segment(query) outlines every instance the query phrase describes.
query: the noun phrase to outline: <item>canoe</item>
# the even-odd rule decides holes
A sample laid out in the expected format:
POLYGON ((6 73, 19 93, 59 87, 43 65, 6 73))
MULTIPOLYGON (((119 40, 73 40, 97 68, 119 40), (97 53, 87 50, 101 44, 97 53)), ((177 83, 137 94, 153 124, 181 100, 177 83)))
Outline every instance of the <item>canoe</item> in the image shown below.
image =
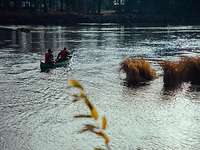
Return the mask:
POLYGON ((70 57, 64 61, 60 62, 57 62, 53 65, 47 64, 43 62, 40 62, 40 66, 41 72, 47 72, 51 69, 57 68, 60 67, 64 67, 68 64, 71 57, 70 57))

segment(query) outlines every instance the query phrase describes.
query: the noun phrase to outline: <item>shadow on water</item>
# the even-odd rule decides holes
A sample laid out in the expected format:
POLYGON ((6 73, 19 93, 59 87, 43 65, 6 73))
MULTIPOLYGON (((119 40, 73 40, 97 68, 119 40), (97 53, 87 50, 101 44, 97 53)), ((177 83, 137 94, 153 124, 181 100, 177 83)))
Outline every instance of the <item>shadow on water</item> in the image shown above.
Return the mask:
MULTIPOLYGON (((179 84, 175 86, 171 86, 169 87, 163 86, 162 90, 161 91, 161 99, 166 100, 170 100, 177 96, 178 94, 179 96, 183 94, 184 95, 187 97, 187 96, 192 94, 193 93, 198 93, 200 90, 200 86, 198 85, 193 85, 190 83, 181 83, 183 84, 179 84)), ((189 97, 189 99, 194 100, 192 99, 197 99, 195 98, 196 96, 193 97, 189 97)))
POLYGON ((5 48, 10 49, 15 49, 15 53, 26 53, 28 52, 33 53, 44 54, 47 49, 50 48, 54 50, 55 52, 60 50, 64 48, 64 47, 68 47, 70 49, 76 49, 76 48, 79 44, 81 40, 81 34, 78 32, 72 32, 73 28, 73 27, 65 29, 67 28, 63 27, 48 27, 44 28, 44 27, 37 26, 37 27, 29 29, 29 32, 26 32, 22 31, 20 27, 16 28, 13 27, 14 29, 6 31, 2 29, 0 31, 1 34, 0 39, 0 47, 1 49, 5 48))
POLYGON ((135 83, 135 84, 127 82, 127 81, 125 78, 124 80, 121 84, 124 86, 126 86, 131 89, 137 89, 141 87, 150 85, 152 83, 148 82, 143 82, 135 83))
POLYGON ((190 91, 193 92, 193 91, 196 92, 200 92, 200 85, 193 85, 190 87, 190 91))

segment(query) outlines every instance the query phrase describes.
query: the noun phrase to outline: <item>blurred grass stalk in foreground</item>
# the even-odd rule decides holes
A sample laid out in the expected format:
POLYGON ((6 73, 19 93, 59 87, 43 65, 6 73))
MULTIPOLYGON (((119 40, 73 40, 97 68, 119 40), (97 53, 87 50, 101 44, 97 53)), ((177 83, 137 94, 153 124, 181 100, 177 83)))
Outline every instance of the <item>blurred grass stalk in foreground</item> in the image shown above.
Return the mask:
MULTIPOLYGON (((110 146, 109 145, 110 139, 108 135, 107 135, 105 131, 107 127, 107 121, 106 116, 104 116, 101 118, 100 119, 99 114, 97 111, 95 107, 91 102, 88 97, 85 90, 81 84, 76 80, 69 80, 68 83, 69 87, 67 88, 73 88, 79 91, 77 92, 79 93, 73 94, 67 93, 74 98, 73 102, 83 101, 85 105, 86 105, 89 110, 90 113, 85 115, 86 114, 82 114, 74 116, 74 118, 90 118, 96 121, 97 123, 96 125, 90 124, 85 124, 83 128, 80 131, 80 133, 89 132, 93 133, 100 137, 104 139, 104 142, 107 149, 110 150, 110 146)), ((101 148, 94 148, 94 150, 104 150, 101 148)))

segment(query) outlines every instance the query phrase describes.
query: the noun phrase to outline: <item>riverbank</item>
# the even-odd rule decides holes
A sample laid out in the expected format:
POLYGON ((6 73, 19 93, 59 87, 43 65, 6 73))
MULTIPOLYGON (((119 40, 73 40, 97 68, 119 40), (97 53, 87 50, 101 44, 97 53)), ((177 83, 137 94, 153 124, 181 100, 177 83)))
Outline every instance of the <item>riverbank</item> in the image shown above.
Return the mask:
POLYGON ((126 14, 107 13, 103 13, 100 15, 87 15, 72 13, 64 13, 60 12, 54 13, 45 13, 31 12, 33 13, 27 12, 0 12, 0 24, 3 25, 9 25, 13 24, 18 25, 73 25, 79 23, 111 23, 130 24, 151 25, 159 26, 172 25, 193 25, 200 24, 200 17, 190 16, 185 17, 181 16, 170 16, 156 15, 126 14))

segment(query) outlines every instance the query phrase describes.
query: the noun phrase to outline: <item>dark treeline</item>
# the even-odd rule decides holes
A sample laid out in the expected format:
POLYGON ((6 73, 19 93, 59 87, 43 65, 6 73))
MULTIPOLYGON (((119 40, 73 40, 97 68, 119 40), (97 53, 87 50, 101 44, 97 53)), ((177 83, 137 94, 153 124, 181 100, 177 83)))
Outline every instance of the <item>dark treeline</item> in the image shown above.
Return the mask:
POLYGON ((200 1, 198 0, 128 0, 124 8, 123 9, 127 12, 132 12, 144 14, 156 14, 174 16, 182 16, 199 15, 200 9, 200 1))
MULTIPOLYGON (((43 23, 43 19, 45 23, 55 22, 52 20, 59 20, 56 22, 63 22, 67 23, 71 21, 75 23, 78 22, 102 22, 133 23, 142 22, 140 23, 156 22, 165 24, 170 23, 188 23, 186 24, 200 23, 200 0, 0 0, 0 11, 4 13, 0 13, 1 20, 7 20, 8 23, 43 23), (41 21, 35 21, 31 19, 36 16, 41 21), (25 22, 20 18, 27 17, 28 21, 25 22), (104 14, 98 16, 95 14, 104 14)), ((7 21, 0 21, 2 23, 7 21)))
POLYGON ((27 10, 39 12, 65 12, 72 13, 93 14, 101 13, 101 10, 109 10, 113 9, 113 0, 0 0, 0 7, 5 10, 16 10, 14 11, 20 10, 27 11, 27 10))
POLYGON ((119 13, 123 13, 146 14, 172 15, 180 15, 184 16, 191 15, 198 15, 200 12, 200 0, 0 0, 0 7, 5 10, 28 10, 42 12, 70 12, 88 14, 92 14, 101 13, 102 10, 114 10, 119 13))

